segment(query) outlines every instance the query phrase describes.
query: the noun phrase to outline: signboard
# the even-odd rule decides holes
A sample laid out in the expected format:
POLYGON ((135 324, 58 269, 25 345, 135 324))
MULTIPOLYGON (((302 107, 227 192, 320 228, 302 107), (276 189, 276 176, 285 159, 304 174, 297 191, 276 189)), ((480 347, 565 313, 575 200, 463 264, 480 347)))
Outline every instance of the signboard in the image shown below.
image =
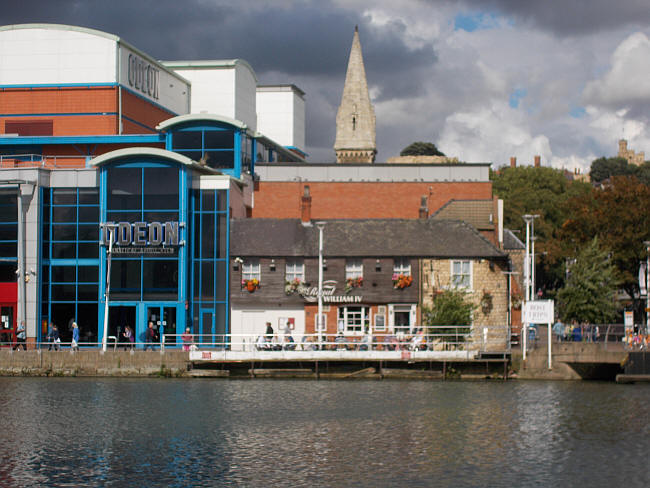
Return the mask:
POLYGON ((554 318, 554 300, 537 300, 535 301, 529 301, 524 303, 524 316, 523 320, 525 323, 540 324, 548 324, 553 322, 554 318))
POLYGON ((110 235, 113 242, 112 250, 113 254, 133 255, 174 254, 179 243, 179 222, 137 222, 133 223, 125 222, 116 223, 112 222, 100 224, 101 229, 102 243, 107 246, 109 242, 108 228, 115 229, 110 235))
POLYGON ((629 330, 633 330, 634 326, 634 315, 633 311, 625 311, 624 314, 624 325, 626 332, 629 330))
MULTIPOLYGON (((323 282, 322 295, 322 299, 323 303, 363 303, 363 296, 359 295, 350 295, 346 294, 340 295, 336 294, 337 286, 337 280, 327 280, 323 282)), ((318 286, 308 286, 301 282, 295 289, 294 291, 304 298, 306 302, 314 303, 318 301, 318 286)), ((293 291, 288 292, 292 293, 293 291)))

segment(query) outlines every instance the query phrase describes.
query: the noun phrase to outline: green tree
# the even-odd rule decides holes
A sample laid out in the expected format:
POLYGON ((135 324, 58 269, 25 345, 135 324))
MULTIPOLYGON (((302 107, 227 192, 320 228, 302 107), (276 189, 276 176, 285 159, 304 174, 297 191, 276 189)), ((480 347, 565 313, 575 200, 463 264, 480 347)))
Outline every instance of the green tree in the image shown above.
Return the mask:
POLYGON ((597 236, 601 245, 612 253, 612 261, 616 269, 619 283, 629 296, 636 300, 635 308, 640 307, 638 281, 638 263, 646 258, 646 251, 642 241, 650 240, 650 187, 639 182, 635 177, 613 176, 610 184, 603 189, 594 189, 588 193, 570 199, 566 205, 568 217, 558 234, 558 241, 565 257, 572 258, 579 254, 580 249, 597 236))
POLYGON ((438 149, 434 143, 426 142, 414 142, 406 147, 400 152, 400 156, 445 156, 445 154, 438 150, 438 149))
POLYGON ((528 214, 536 214, 540 216, 535 222, 534 229, 536 240, 536 285, 545 290, 553 290, 559 288, 564 282, 564 256, 558 244, 557 234, 568 217, 566 203, 569 198, 590 193, 593 187, 589 184, 577 181, 569 181, 561 170, 545 167, 519 166, 521 167, 503 167, 490 175, 493 185, 493 192, 504 201, 504 226, 518 233, 520 240, 525 241, 525 223, 521 215, 528 214))
POLYGON ((620 157, 614 157, 608 158, 602 157, 592 161, 590 172, 590 178, 592 182, 601 182, 613 176, 627 175, 635 173, 634 171, 628 163, 627 159, 620 157))
POLYGON ((469 333, 472 319, 472 313, 477 307, 471 302, 468 294, 463 289, 450 289, 433 296, 433 303, 431 308, 423 307, 423 321, 425 326, 467 326, 465 327, 434 328, 429 330, 429 335, 441 337, 445 342, 459 342, 465 340, 465 336, 469 333))
POLYGON ((615 294, 617 287, 614 264, 608 255, 608 250, 600 248, 597 236, 578 255, 575 262, 569 269, 570 274, 564 287, 559 290, 558 297, 560 316, 566 321, 575 320, 579 322, 586 321, 593 324, 607 323, 615 318, 617 314, 617 303, 615 299, 615 294))

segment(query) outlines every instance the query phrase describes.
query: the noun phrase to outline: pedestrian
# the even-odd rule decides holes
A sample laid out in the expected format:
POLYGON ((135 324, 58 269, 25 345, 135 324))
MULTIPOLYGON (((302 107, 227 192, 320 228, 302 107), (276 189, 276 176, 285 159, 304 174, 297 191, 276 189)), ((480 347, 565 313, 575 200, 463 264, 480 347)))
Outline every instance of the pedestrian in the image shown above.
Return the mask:
POLYGON ((564 324, 562 324, 562 323, 559 318, 558 318, 552 329, 553 332, 556 337, 557 342, 562 342, 562 340, 564 333, 564 324))
POLYGON ((155 341, 156 332, 153 325, 154 325, 152 321, 149 321, 148 326, 148 327, 145 332, 145 345, 144 350, 146 351, 150 346, 152 350, 155 350, 155 346, 153 345, 155 341))
POLYGON ((52 345, 53 338, 53 334, 54 324, 51 320, 48 327, 46 339, 49 345, 48 350, 52 350, 53 344, 52 345))
POLYGON ((164 339, 165 329, 163 324, 163 320, 160 320, 160 324, 158 328, 157 335, 157 341, 161 343, 162 344, 164 343, 164 339))
POLYGON ((274 333, 274 331, 272 327, 271 322, 266 322, 266 333, 267 341, 269 341, 269 342, 273 339, 274 333))
POLYGON ((127 325, 126 324, 124 332, 122 334, 126 341, 128 345, 127 347, 131 349, 132 351, 134 344, 134 335, 132 329, 127 325))
POLYGON ((19 350, 19 347, 22 345, 23 350, 26 350, 26 333, 25 328, 24 321, 21 321, 18 327, 16 337, 16 343, 13 349, 14 350, 19 350))
POLYGON ((72 335, 71 350, 78 351, 79 349, 79 345, 78 347, 80 333, 78 325, 75 321, 72 324, 72 335))
POLYGON ((56 324, 52 324, 51 339, 51 348, 53 345, 53 347, 55 351, 59 351, 60 350, 60 346, 61 340, 59 334, 58 328, 56 324))
POLYGON ((181 337, 183 343, 182 347, 184 351, 189 351, 191 345, 193 341, 193 338, 190 332, 190 327, 186 328, 185 332, 181 337))

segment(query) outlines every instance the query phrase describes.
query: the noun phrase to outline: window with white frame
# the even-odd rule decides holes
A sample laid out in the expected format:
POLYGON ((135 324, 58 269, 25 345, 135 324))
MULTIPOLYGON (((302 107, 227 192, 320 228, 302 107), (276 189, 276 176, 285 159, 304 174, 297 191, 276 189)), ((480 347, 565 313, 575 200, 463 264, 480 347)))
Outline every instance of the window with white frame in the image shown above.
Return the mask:
POLYGON ((286 281, 291 282, 296 279, 301 282, 304 282, 305 278, 304 269, 304 261, 301 259, 287 259, 286 263, 285 272, 285 277, 286 281))
POLYGON ((338 321, 343 324, 344 334, 362 334, 367 329, 369 329, 370 321, 369 317, 370 309, 369 307, 361 306, 350 306, 346 307, 339 307, 338 312, 338 321))
POLYGON ((411 276, 411 264, 410 259, 401 257, 403 258, 394 258, 393 274, 400 275, 411 276))
POLYGON ((386 306, 378 306, 377 311, 374 315, 374 330, 385 330, 386 326, 386 306))
POLYGON ((472 271, 471 261, 467 260, 458 260, 456 261, 452 261, 451 266, 451 286, 457 288, 472 289, 471 271, 472 271))
POLYGON ((245 259, 242 265, 242 280, 249 281, 247 280, 257 279, 259 282, 261 277, 260 264, 259 259, 245 259))
POLYGON ((361 259, 346 259, 346 274, 345 279, 363 278, 363 265, 361 259))

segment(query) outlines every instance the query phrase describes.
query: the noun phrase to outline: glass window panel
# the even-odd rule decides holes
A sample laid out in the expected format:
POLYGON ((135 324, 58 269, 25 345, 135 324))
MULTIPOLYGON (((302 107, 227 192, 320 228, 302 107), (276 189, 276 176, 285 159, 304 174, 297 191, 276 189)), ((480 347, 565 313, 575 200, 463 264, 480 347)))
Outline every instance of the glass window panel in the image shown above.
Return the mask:
POLYGON ((208 166, 216 168, 234 168, 234 151, 226 150, 222 151, 205 151, 205 154, 208 166))
POLYGON ((143 263, 143 299, 177 299, 178 295, 178 260, 145 260, 143 263))
POLYGON ((304 263, 302 259, 287 259, 285 267, 285 281, 292 281, 296 279, 302 282, 304 281, 304 263))
POLYGON ((68 343, 72 333, 68 330, 68 324, 71 319, 76 318, 75 303, 63 304, 57 304, 53 303, 51 306, 51 321, 57 326, 61 341, 68 343))
POLYGON ((139 260, 123 260, 113 259, 111 265, 110 298, 129 298, 140 299, 140 294, 141 264, 139 260))
POLYGON ((51 284, 52 296, 52 301, 72 301, 76 300, 75 289, 75 284, 67 285, 51 284))
POLYGON ((201 193, 201 211, 213 211, 215 207, 215 190, 202 190, 201 193))
POLYGON ((13 258, 17 257, 17 243, 0 243, 0 257, 5 258, 13 258))
POLYGON ((346 270, 345 268, 346 279, 363 278, 363 265, 361 259, 348 259, 346 262, 346 270))
POLYGON ((97 242, 99 240, 100 236, 99 230, 99 226, 91 224, 92 225, 78 225, 78 241, 93 241, 97 242))
POLYGON ((202 269, 201 280, 202 285, 201 288, 201 298, 205 300, 213 300, 214 294, 214 268, 212 262, 201 262, 201 271, 202 269))
POLYGON ((242 280, 247 280, 256 279, 260 282, 261 275, 260 264, 259 259, 249 259, 251 258, 245 260, 242 264, 242 280))
POLYGON ((141 208, 142 178, 142 172, 141 168, 109 168, 107 171, 107 188, 108 204, 107 208, 111 210, 136 209, 141 208))
POLYGON ((76 189, 53 189, 53 205, 75 205, 77 202, 77 193, 76 189))
POLYGON ((179 169, 175 167, 162 167, 158 168, 144 168, 144 209, 178 209, 179 205, 179 169))
POLYGON ((177 151, 176 152, 195 161, 199 161, 201 159, 202 155, 202 151, 200 150, 193 150, 191 151, 187 150, 179 151, 181 150, 177 151))
POLYGON ((7 225, 0 225, 0 241, 9 240, 17 240, 17 224, 11 224, 7 225))
POLYGON ((393 274, 400 274, 408 276, 412 275, 411 274, 411 269, 410 260, 406 258, 394 258, 393 274))
POLYGON ((227 149, 234 148, 234 131, 226 130, 210 130, 205 132, 205 136, 204 149, 227 149))
POLYGON ((72 283, 76 282, 76 266, 51 266, 52 273, 51 278, 53 282, 72 283))
POLYGON ((107 214, 107 222, 128 222, 133 223, 138 222, 142 220, 142 215, 141 211, 133 212, 120 212, 109 211, 107 214))
POLYGON ((173 133, 172 138, 172 145, 174 149, 200 149, 202 146, 202 131, 180 131, 173 133))
POLYGON ((200 261, 195 261, 193 267, 193 283, 194 287, 193 292, 193 297, 195 301, 199 300, 200 286, 200 261))
POLYGON ((43 207, 42 216, 43 222, 47 224, 48 223, 50 222, 50 215, 51 209, 49 206, 45 206, 43 207))
POLYGON ((96 284, 94 285, 78 285, 78 300, 83 301, 97 301, 99 298, 98 285, 96 284))
POLYGON ((203 214, 201 217, 202 221, 201 234, 201 258, 213 258, 215 253, 214 254, 215 245, 214 238, 215 224, 214 220, 215 216, 214 214, 203 214))
MULTIPOLYGON (((44 188, 43 193, 43 204, 45 205, 49 205, 51 200, 50 196, 51 192, 51 189, 47 188, 44 188)), ((0 195, 0 199, 2 198, 0 195)))
POLYGON ((215 308, 214 329, 216 334, 225 334, 226 332, 227 312, 227 308, 225 304, 217 304, 215 308))
POLYGON ((99 242, 92 243, 79 243, 78 245, 79 259, 87 259, 98 258, 99 254, 99 242))
POLYGON ((179 220, 178 216, 178 212, 145 212, 143 219, 146 222, 173 222, 179 220))
POLYGON ((218 211, 227 211, 228 209, 229 204, 228 199, 228 194, 227 190, 218 190, 218 208, 217 206, 218 211))
POLYGON ((94 283, 99 281, 98 277, 99 267, 97 266, 78 266, 78 281, 84 283, 82 282, 89 283, 94 283))
POLYGON ((83 189, 79 189, 79 204, 84 205, 99 205, 99 188, 85 188, 83 189))
POLYGON ((17 263, 0 262, 0 282, 13 282, 17 281, 17 277, 16 273, 17 267, 17 263))
POLYGON ((53 221, 58 222, 75 223, 77 219, 77 206, 71 206, 69 207, 52 207, 52 213, 53 221))
POLYGON ((42 258, 45 259, 49 259, 50 255, 49 253, 50 251, 50 246, 48 242, 44 242, 42 246, 42 258))
POLYGON ((75 243, 52 243, 52 259, 76 259, 76 247, 75 243))
POLYGON ((46 283, 44 283, 41 290, 41 301, 44 302, 48 302, 49 300, 49 285, 46 283))
POLYGON ((72 224, 68 225, 52 225, 52 240, 59 241, 75 241, 77 236, 76 235, 76 224, 72 224))
POLYGON ((201 235, 200 230, 200 220, 201 214, 195 214, 193 221, 193 227, 194 257, 199 258, 200 256, 201 235))
POLYGON ((17 196, 8 194, 0 194, 0 222, 17 222, 17 196))
POLYGON ((76 320, 79 328, 80 336, 80 342, 85 343, 97 343, 98 313, 98 304, 91 304, 85 303, 83 304, 78 304, 76 320))
POLYGON ((227 263, 224 261, 216 261, 215 264, 216 268, 215 289, 215 300, 220 301, 226 300, 227 284, 227 263))
POLYGON ((89 207, 81 206, 78 210, 79 218, 79 222, 99 222, 99 207, 89 207))

